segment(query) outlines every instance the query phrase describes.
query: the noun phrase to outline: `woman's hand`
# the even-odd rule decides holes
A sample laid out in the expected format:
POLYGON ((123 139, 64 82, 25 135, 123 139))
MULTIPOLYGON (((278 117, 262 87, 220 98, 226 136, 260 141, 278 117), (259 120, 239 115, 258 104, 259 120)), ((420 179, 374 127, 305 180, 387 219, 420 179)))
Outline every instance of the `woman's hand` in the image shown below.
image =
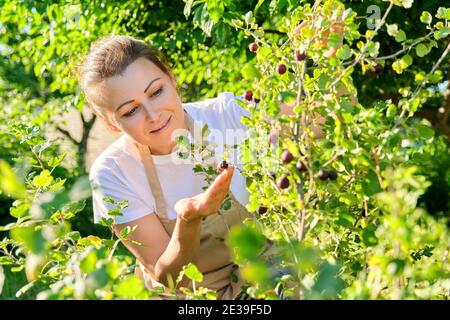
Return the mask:
POLYGON ((185 198, 178 201, 175 205, 175 210, 180 218, 187 222, 199 219, 217 212, 219 209, 229 190, 230 185, 234 170, 233 165, 227 165, 229 166, 220 173, 206 191, 191 198, 185 198))

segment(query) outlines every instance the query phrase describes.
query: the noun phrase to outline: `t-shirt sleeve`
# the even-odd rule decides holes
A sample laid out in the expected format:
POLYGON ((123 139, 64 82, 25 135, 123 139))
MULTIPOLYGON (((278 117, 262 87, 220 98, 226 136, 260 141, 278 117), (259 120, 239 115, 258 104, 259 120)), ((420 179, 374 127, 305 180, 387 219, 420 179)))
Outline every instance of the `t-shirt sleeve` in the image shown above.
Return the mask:
POLYGON ((236 96, 230 92, 221 93, 222 106, 225 117, 228 121, 227 128, 232 129, 240 129, 246 131, 248 130, 247 126, 242 123, 242 117, 250 117, 251 113, 239 104, 238 101, 244 101, 242 97, 236 96))
MULTIPOLYGON (((94 223, 99 223, 102 218, 113 218, 115 224, 120 224, 130 222, 144 216, 155 212, 155 205, 143 201, 137 193, 128 186, 128 184, 113 174, 114 170, 110 168, 103 168, 99 170, 91 170, 89 177, 92 190, 92 195, 94 219, 94 223), (121 207, 117 204, 122 201, 128 201, 128 205, 119 211, 123 214, 121 215, 112 215, 108 213, 109 211, 121 207), (104 198, 109 198, 109 201, 105 201, 104 198), (111 198, 115 203, 111 203, 111 198)), ((118 211, 114 210, 113 213, 118 211)))

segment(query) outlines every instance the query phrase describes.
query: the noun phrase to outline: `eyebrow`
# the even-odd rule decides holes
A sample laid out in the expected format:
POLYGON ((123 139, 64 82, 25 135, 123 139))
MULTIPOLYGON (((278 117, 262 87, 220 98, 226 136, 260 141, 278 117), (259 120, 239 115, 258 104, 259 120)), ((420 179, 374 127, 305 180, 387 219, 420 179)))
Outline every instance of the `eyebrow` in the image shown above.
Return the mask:
MULTIPOLYGON (((156 78, 150 81, 144 91, 145 94, 147 91, 154 82, 161 79, 159 76, 158 78, 156 78)), ((134 99, 127 101, 123 103, 118 106, 115 112, 118 112, 120 108, 132 102, 134 102, 134 99)))

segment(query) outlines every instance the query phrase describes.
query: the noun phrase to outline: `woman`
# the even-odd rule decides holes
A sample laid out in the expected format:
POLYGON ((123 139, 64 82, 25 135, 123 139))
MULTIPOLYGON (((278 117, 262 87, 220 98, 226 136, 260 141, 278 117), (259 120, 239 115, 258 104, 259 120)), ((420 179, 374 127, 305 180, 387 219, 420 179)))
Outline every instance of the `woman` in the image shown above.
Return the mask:
MULTIPOLYGON (((205 124, 212 130, 225 135, 227 130, 245 132, 245 127, 240 121, 240 117, 250 114, 237 104, 232 93, 223 93, 216 98, 196 103, 182 104, 174 75, 159 53, 142 42, 126 36, 112 36, 97 41, 91 48, 81 68, 81 86, 89 105, 100 119, 114 132, 122 135, 97 158, 90 170, 90 179, 93 191, 94 222, 98 223, 103 218, 114 218, 113 230, 120 237, 121 231, 128 226, 137 228, 127 239, 143 244, 142 246, 126 240, 122 242, 137 259, 138 265, 136 273, 144 279, 147 287, 168 286, 171 280, 176 279, 183 266, 191 262, 195 263, 204 275, 204 281, 196 285, 216 290, 220 299, 233 299, 240 293, 243 282, 223 240, 231 226, 242 222, 249 214, 244 205, 249 201, 243 178, 232 164, 223 170, 205 191, 206 183, 203 177, 193 172, 193 164, 179 161, 175 137, 183 134, 199 144, 198 135, 192 133, 205 124), (129 205, 122 210, 122 216, 109 216, 108 211, 114 207, 103 198, 111 198, 118 202, 126 199, 129 205), (219 208, 228 193, 231 197, 231 209, 224 211, 219 208), (233 274, 237 276, 238 282, 231 281, 233 274)), ((181 285, 190 287, 190 282, 183 279, 181 285)))
MULTIPOLYGON (((138 265, 136 273, 144 279, 148 288, 159 286, 167 287, 171 281, 177 278, 183 266, 191 262, 195 263, 204 275, 204 280, 198 285, 217 291, 219 299, 233 299, 239 294, 244 283, 224 241, 231 226, 239 224, 250 215, 244 206, 249 202, 244 177, 230 165, 221 172, 208 188, 203 176, 194 173, 192 162, 181 161, 175 138, 180 135, 186 136, 199 147, 203 142, 198 132, 206 124, 215 134, 207 141, 217 143, 216 156, 220 156, 225 144, 237 144, 245 137, 246 129, 240 119, 251 114, 236 103, 236 97, 230 93, 222 93, 217 98, 195 103, 182 104, 174 75, 159 53, 141 41, 125 36, 112 36, 100 40, 92 46, 81 68, 81 86, 89 105, 100 119, 114 132, 123 135, 97 158, 89 171, 93 192, 94 221, 98 223, 103 218, 114 218, 113 230, 119 236, 125 227, 138 227, 123 243, 137 259, 138 265), (127 200, 129 205, 122 210, 122 216, 107 215, 114 206, 103 198, 111 198, 117 202, 127 200), (231 197, 231 207, 226 210, 219 209, 227 194, 231 197)), ((292 106, 281 104, 281 114, 292 114, 292 106)), ((319 127, 311 127, 316 136, 322 135, 319 127)), ((184 278, 180 286, 191 286, 190 282, 184 278)), ((210 164, 215 165, 220 158, 215 157, 210 164)))

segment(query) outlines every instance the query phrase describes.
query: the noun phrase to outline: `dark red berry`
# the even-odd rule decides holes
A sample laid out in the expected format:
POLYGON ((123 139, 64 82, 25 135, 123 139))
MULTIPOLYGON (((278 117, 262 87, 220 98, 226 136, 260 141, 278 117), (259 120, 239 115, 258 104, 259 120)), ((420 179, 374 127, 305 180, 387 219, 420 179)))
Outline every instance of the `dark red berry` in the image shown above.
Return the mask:
POLYGON ((277 186, 281 189, 285 189, 289 187, 290 184, 288 178, 286 176, 282 176, 277 182, 277 186))
POLYGON ((383 66, 381 64, 377 63, 374 67, 374 71, 377 75, 378 74, 382 73, 383 69, 383 66))
POLYGON ((281 156, 281 160, 282 160, 284 164, 286 164, 290 163, 293 159, 294 158, 292 154, 287 150, 284 150, 281 156))
POLYGON ((286 73, 287 69, 286 65, 282 63, 281 63, 277 65, 276 68, 276 72, 280 74, 281 75, 285 73, 286 73))
POLYGON ((261 206, 259 208, 258 206, 257 213, 260 215, 262 215, 266 213, 268 209, 267 207, 261 206))
POLYGON ((296 164, 296 167, 299 173, 302 173, 307 171, 307 167, 305 165, 302 161, 298 160, 296 164))
POLYGON ((336 180, 338 175, 336 171, 335 170, 331 170, 327 172, 328 176, 328 179, 332 180, 336 180))
POLYGON ((320 170, 317 175, 318 178, 323 181, 328 179, 328 173, 324 170, 320 170))
POLYGON ((259 47, 257 43, 255 42, 254 42, 249 45, 249 49, 251 52, 255 52, 257 51, 259 47))
POLYGON ((248 91, 245 91, 244 95, 244 99, 248 101, 251 101, 253 97, 253 92, 250 90, 246 90, 248 91))
POLYGON ((306 59, 307 58, 307 54, 298 50, 296 50, 294 54, 294 57, 296 61, 302 61, 306 59))
POLYGON ((272 133, 269 135, 268 142, 269 140, 269 144, 275 144, 278 140, 278 134, 276 133, 272 133))
POLYGON ((222 172, 223 170, 228 168, 228 162, 227 164, 226 160, 222 160, 219 164, 217 169, 218 169, 219 172, 222 172))

